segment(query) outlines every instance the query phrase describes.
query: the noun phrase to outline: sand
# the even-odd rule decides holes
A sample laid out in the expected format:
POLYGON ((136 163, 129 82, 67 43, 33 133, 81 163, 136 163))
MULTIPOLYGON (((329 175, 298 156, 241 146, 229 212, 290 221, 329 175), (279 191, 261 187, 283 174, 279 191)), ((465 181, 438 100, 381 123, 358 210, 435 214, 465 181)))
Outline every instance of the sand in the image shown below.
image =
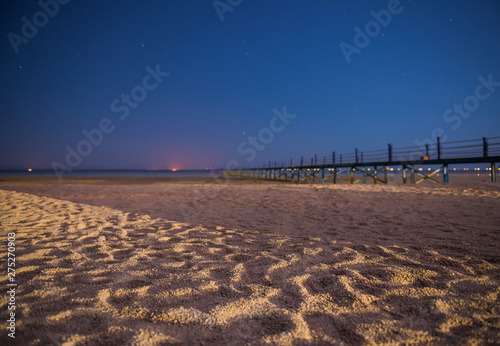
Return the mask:
MULTIPOLYGON (((234 184, 212 184, 191 181, 187 183, 115 184, 30 184, 23 182, 0 185, 0 216, 2 264, 6 256, 7 232, 16 232, 16 318, 16 343, 24 345, 71 344, 140 345, 180 344, 185 345, 300 344, 483 344, 500 343, 500 185, 491 183, 435 185, 308 185, 240 183, 234 184)), ((8 341, 6 323, 8 295, 4 292, 0 297, 2 315, 0 345, 8 341)), ((2 265, 2 287, 6 287, 6 265, 2 265)))

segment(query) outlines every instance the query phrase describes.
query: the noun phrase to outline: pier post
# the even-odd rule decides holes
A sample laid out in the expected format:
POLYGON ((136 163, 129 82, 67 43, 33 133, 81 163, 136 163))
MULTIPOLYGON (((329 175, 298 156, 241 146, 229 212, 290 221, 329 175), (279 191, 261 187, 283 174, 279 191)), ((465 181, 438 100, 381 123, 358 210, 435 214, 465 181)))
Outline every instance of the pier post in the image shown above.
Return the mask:
POLYGON ((437 137, 437 155, 438 155, 437 159, 440 160, 441 158, 441 148, 440 137, 437 137))
POLYGON ((444 183, 448 183, 448 164, 444 164, 443 167, 443 175, 444 183))
POLYGON ((337 172, 336 168, 333 168, 334 173, 333 176, 333 184, 336 184, 337 176, 337 172))
POLYGON ((388 184, 388 180, 387 173, 389 167, 386 166, 384 169, 384 179, 386 184, 388 184))
POLYGON ((366 174, 367 167, 364 167, 362 171, 363 175, 363 184, 366 184, 367 178, 366 178, 367 176, 367 172, 366 174))
POLYGON ((321 169, 320 183, 323 184, 324 180, 324 168, 321 169))
POLYGON ((495 165, 496 166, 495 162, 492 162, 491 165, 491 176, 492 182, 496 182, 496 169, 495 165))
POLYGON ((406 184, 407 182, 407 168, 406 166, 402 166, 402 171, 403 183, 406 184))
POLYGON ((414 185, 415 181, 415 173, 414 166, 412 163, 411 168, 411 183, 413 183, 414 185))
MULTIPOLYGON (((315 168, 311 168, 312 172, 312 178, 311 176, 312 182, 313 183, 314 183, 315 177, 315 168)), ((313 158, 311 158, 311 166, 313 166, 313 158)), ((315 154, 315 156, 315 161, 317 158, 315 154)))
POLYGON ((303 161, 303 157, 302 155, 301 160, 298 179, 299 184, 301 183, 302 179, 302 173, 303 161))
POLYGON ((377 184, 378 183, 378 179, 377 175, 378 173, 377 169, 377 166, 374 166, 374 184, 377 184))

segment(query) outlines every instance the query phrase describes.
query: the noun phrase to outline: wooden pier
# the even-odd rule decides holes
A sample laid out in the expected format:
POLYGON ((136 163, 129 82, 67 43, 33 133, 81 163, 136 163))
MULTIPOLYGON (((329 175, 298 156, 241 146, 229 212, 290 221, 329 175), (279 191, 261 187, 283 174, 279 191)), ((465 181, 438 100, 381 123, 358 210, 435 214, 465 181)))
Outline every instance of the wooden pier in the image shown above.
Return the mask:
POLYGON ((368 180, 373 180, 373 183, 387 183, 389 172, 401 172, 403 183, 418 183, 427 180, 437 183, 436 174, 442 172, 444 184, 449 182, 449 166, 459 164, 490 163, 489 169, 492 182, 496 182, 496 163, 500 162, 500 137, 484 138, 480 139, 441 143, 439 136, 434 144, 421 147, 409 147, 394 149, 390 143, 386 149, 366 151, 355 149, 353 153, 338 155, 334 152, 327 156, 319 157, 315 154, 313 158, 284 161, 250 166, 233 169, 220 169, 216 171, 229 175, 271 180, 288 181, 295 183, 323 183, 330 179, 334 184, 342 180, 352 184, 361 181, 366 184, 368 180), (433 166, 431 170, 423 171, 421 166, 433 166))

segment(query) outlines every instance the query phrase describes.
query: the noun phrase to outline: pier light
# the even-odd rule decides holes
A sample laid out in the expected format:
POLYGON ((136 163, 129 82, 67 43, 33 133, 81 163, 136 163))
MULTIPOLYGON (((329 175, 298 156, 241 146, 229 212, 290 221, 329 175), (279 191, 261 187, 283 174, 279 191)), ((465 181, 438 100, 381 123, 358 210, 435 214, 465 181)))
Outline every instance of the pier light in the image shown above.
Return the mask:
POLYGON ((27 170, 30 172, 33 170, 30 168, 27 170))
POLYGON ((368 168, 368 172, 369 171, 372 169, 368 168))
POLYGON ((420 168, 417 170, 421 171, 424 169, 420 168))
POLYGON ((432 170, 430 169, 432 168, 428 168, 428 171, 432 170))

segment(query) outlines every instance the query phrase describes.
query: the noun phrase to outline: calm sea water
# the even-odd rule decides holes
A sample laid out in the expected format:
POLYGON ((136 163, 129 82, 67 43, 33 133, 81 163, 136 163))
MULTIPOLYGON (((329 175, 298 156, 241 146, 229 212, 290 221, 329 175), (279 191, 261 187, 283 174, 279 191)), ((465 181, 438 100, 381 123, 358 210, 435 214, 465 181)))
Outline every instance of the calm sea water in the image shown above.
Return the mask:
MULTIPOLYGON (((169 177, 187 178, 188 177, 210 177, 208 170, 181 170, 177 171, 165 170, 76 170, 70 173, 65 173, 63 177, 152 177, 156 178, 169 177)), ((0 170, 0 177, 4 176, 51 176, 55 177, 53 170, 34 170, 30 172, 26 170, 0 170)), ((460 169, 455 170, 450 169, 450 175, 460 175, 489 176, 490 172, 483 169, 476 171, 472 168, 467 171, 460 169)), ((394 171, 387 174, 390 176, 401 176, 401 172, 394 171)), ((424 169, 423 173, 431 173, 426 169, 424 169)), ((360 175, 362 171, 358 171, 354 174, 360 175)), ((379 174, 384 174, 381 170, 379 174)), ((438 175, 441 176, 442 172, 438 175)), ((500 176, 500 171, 498 173, 500 176)))
MULTIPOLYGON (((208 177, 209 175, 207 170, 181 170, 177 171, 165 170, 76 170, 70 173, 65 173, 63 177, 178 177, 182 178, 189 177, 208 177)), ((55 176, 53 170, 34 170, 30 172, 26 170, 0 170, 0 176, 55 176)))

